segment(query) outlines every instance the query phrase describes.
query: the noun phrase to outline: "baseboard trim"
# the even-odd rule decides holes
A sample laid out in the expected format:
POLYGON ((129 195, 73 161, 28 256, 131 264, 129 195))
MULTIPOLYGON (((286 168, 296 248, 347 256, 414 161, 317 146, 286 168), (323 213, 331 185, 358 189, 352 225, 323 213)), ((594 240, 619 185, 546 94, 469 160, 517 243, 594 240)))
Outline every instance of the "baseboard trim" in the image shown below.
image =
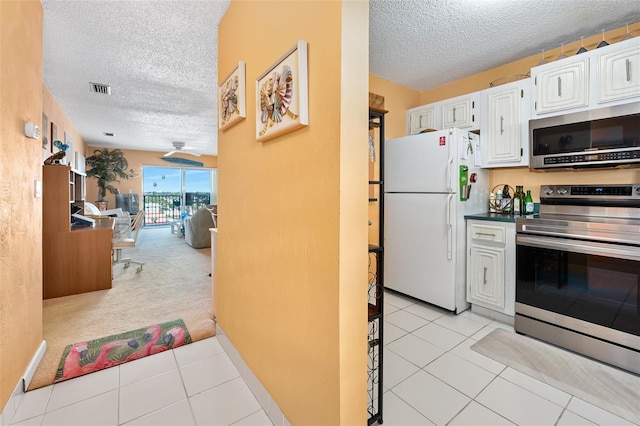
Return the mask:
POLYGON ((10 425, 16 412, 37 368, 43 357, 46 351, 46 342, 44 339, 35 352, 22 377, 18 381, 9 399, 0 412, 0 426, 6 426, 10 425))
POLYGON ((43 340, 32 358, 23 375, 22 379, 23 387, 23 391, 26 392, 38 366, 42 359, 46 351, 47 344, 45 340, 43 340))
POLYGON ((246 363, 239 352, 218 324, 216 322, 216 338, 223 348, 239 372, 241 376, 260 404, 269 418, 270 418, 274 425, 278 425, 291 426, 291 424, 282 412, 275 401, 268 392, 246 363))

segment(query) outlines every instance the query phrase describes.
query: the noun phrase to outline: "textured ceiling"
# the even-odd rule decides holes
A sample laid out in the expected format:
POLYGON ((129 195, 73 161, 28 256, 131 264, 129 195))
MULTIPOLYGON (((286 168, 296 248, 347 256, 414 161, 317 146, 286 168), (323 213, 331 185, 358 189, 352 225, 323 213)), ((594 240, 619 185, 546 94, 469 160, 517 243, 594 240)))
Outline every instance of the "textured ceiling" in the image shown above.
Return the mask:
POLYGON ((640 1, 633 0, 370 0, 370 73, 420 91, 428 89, 529 56, 560 47, 561 43, 568 43, 597 34, 603 29, 610 30, 640 21, 640 1))
POLYGON ((172 151, 172 141, 182 141, 200 153, 217 154, 217 25, 229 4, 228 0, 204 1, 154 1, 76 0, 72 1, 44 0, 44 81, 88 145, 159 151, 172 151), (111 85, 112 95, 108 96, 90 92, 89 81, 111 85), (104 136, 104 132, 114 133, 113 137, 104 136))
MULTIPOLYGON (((180 141, 204 154, 217 155, 217 26, 231 0, 42 0, 44 8, 44 81, 88 145, 156 151, 172 151, 172 142, 180 141), (111 85, 112 95, 107 96, 89 92, 89 82, 111 85), (113 137, 104 136, 105 132, 114 133, 113 137)), ((640 1, 633 0, 370 0, 370 70, 372 74, 420 91, 424 90, 549 49, 598 33, 640 21, 640 1)))

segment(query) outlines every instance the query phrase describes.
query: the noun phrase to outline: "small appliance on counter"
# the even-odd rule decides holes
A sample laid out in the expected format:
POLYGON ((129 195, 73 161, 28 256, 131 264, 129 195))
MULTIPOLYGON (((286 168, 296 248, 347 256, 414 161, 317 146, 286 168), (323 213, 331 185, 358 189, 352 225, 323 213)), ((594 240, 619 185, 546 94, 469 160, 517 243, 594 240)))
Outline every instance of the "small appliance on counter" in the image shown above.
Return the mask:
POLYGON ((478 153, 478 135, 453 128, 451 129, 387 140, 385 144, 384 255, 385 287, 457 313, 466 310, 469 306, 466 300, 466 254, 465 215, 486 213, 488 200, 488 172, 475 166, 478 153))

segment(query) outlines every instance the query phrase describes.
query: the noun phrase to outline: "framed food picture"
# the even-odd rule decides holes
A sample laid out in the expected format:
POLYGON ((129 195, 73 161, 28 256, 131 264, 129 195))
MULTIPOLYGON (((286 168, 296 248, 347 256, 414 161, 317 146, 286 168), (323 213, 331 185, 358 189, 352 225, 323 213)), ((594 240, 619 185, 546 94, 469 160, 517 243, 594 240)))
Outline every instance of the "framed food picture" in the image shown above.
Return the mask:
POLYGON ((219 100, 218 107, 218 126, 220 130, 224 130, 232 126, 246 117, 246 93, 245 70, 246 66, 244 61, 239 61, 237 65, 234 69, 225 79, 219 88, 218 93, 219 100))
POLYGON ((260 143, 308 125, 309 121, 308 112, 308 78, 307 55, 307 41, 300 40, 256 79, 256 138, 260 143))

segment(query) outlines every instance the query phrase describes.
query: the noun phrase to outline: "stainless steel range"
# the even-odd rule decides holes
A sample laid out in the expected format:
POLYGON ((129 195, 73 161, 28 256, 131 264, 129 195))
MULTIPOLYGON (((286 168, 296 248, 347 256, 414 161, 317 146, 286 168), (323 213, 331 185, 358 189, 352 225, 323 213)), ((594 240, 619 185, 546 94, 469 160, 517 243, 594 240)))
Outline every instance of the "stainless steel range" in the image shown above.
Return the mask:
POLYGON ((546 185, 541 187, 541 204, 539 217, 516 218, 517 243, 515 330, 635 373, 640 375, 640 184, 627 185, 546 185))

